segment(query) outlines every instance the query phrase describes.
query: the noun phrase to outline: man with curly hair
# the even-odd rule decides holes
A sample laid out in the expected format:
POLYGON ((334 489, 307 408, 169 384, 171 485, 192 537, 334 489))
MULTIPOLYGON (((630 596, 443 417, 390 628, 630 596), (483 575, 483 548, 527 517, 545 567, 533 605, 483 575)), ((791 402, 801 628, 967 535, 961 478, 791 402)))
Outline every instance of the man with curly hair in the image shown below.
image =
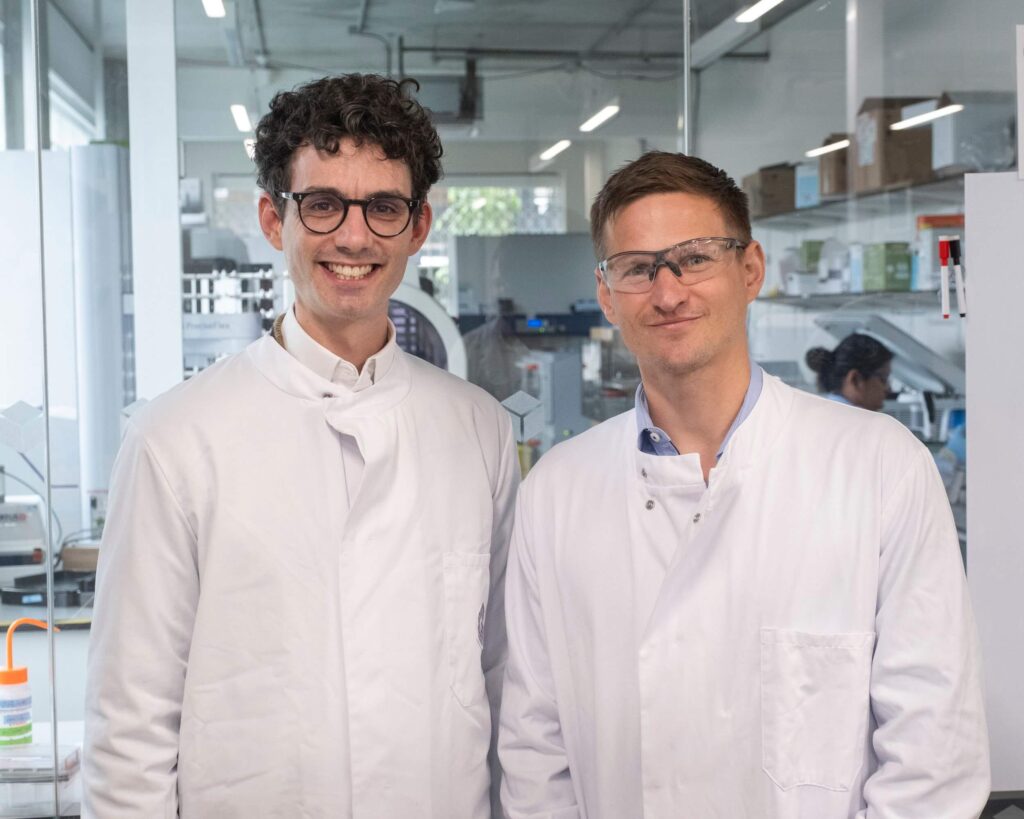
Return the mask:
POLYGON ((423 245, 431 223, 428 189, 440 176, 441 145, 427 113, 412 97, 411 82, 351 74, 322 79, 276 96, 256 131, 260 224, 269 242, 285 254, 296 302, 267 336, 157 399, 132 419, 115 468, 100 567, 90 655, 86 721, 85 814, 102 817, 341 817, 483 819, 491 814, 493 735, 505 655, 503 580, 518 467, 509 418, 484 391, 400 351, 386 309, 411 256, 423 245))

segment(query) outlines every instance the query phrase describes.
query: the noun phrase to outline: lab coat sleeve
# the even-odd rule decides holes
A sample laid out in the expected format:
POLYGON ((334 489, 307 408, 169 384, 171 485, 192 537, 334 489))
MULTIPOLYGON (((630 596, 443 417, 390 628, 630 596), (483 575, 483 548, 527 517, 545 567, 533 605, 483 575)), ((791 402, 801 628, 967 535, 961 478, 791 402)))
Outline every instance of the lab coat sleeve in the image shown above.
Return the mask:
POLYGON ((117 817, 177 817, 177 763, 180 719, 186 669, 199 588, 195 533, 147 442, 135 428, 129 427, 114 467, 110 490, 111 503, 101 547, 88 663, 83 774, 83 816, 110 819, 117 817))
POLYGON ((506 670, 499 751, 503 768, 502 803, 507 819, 580 819, 560 722, 548 649, 535 563, 532 552, 535 542, 531 534, 533 520, 523 491, 518 501, 506 582, 509 659, 506 670))
POLYGON ((514 514, 516 494, 520 479, 520 467, 510 419, 503 410, 500 416, 500 432, 501 448, 496 485, 493 494, 493 509, 491 543, 490 582, 482 662, 491 715, 492 735, 488 758, 491 771, 491 793, 492 815, 497 819, 501 817, 500 798, 501 769, 497 750, 499 715, 504 674, 508 652, 505 622, 505 596, 506 566, 514 514))
POLYGON ((865 808, 858 819, 965 819, 979 816, 989 796, 990 776, 987 731, 983 708, 979 649, 955 527, 941 480, 927 451, 921 446, 897 484, 883 498, 883 507, 876 624, 876 643, 872 666, 870 692, 872 710, 877 726, 872 739, 879 766, 864 785, 865 808))

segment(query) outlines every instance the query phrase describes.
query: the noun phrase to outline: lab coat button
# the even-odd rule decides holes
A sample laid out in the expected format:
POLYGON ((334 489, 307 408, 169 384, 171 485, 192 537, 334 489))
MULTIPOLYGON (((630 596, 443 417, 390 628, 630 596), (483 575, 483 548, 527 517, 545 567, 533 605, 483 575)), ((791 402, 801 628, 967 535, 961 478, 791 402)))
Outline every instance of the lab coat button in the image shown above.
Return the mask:
POLYGON ((652 500, 648 500, 645 505, 646 510, 651 510, 655 507, 655 502, 652 500))
POLYGON ((329 399, 334 398, 334 395, 331 393, 323 393, 322 396, 323 399, 329 399))
POLYGON ((647 473, 646 469, 642 468, 641 471, 641 475, 643 478, 647 478, 647 473))
POLYGON ((699 512, 694 515, 692 520, 694 524, 696 524, 700 521, 701 517, 701 512, 700 514, 699 512))

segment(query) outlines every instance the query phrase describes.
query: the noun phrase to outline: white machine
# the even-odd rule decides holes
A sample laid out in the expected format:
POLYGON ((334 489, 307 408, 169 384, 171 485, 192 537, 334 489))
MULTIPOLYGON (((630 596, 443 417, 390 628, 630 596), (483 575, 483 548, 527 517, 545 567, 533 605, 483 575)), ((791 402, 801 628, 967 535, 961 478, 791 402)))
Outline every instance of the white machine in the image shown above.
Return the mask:
POLYGON ((467 359, 465 345, 457 326, 441 305, 430 295, 407 280, 402 282, 391 298, 389 314, 396 328, 397 342, 404 351, 424 359, 462 378, 467 378, 467 359))

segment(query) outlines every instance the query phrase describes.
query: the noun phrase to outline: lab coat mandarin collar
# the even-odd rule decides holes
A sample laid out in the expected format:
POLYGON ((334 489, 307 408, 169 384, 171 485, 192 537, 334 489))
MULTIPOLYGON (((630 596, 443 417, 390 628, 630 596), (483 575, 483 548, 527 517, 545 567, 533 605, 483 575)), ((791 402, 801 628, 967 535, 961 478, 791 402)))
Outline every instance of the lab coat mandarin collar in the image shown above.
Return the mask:
MULTIPOLYGON (((764 373, 760 395, 744 422, 737 426, 729 438, 718 464, 711 471, 709 486, 721 485, 727 473, 737 478, 761 460, 769 457, 792 407, 793 395, 773 376, 764 373)), ((646 484, 687 484, 690 480, 668 463, 687 456, 664 457, 642 452, 637 446, 636 410, 632 410, 632 419, 624 425, 624 443, 631 454, 635 478, 646 484)))
POLYGON ((386 378, 378 377, 375 383, 356 392, 340 386, 307 367, 280 345, 270 334, 249 345, 246 351, 258 371, 277 388, 300 399, 324 402, 329 422, 334 415, 350 418, 360 418, 377 415, 399 404, 408 394, 410 387, 410 369, 404 352, 396 346, 386 378))
POLYGON ((328 381, 352 391, 360 391, 384 379, 393 363, 397 347, 395 327, 391 320, 387 319, 387 341, 381 349, 368 358, 361 370, 357 370, 353 364, 330 351, 313 339, 300 324, 292 308, 285 313, 281 328, 286 350, 303 364, 328 381))

